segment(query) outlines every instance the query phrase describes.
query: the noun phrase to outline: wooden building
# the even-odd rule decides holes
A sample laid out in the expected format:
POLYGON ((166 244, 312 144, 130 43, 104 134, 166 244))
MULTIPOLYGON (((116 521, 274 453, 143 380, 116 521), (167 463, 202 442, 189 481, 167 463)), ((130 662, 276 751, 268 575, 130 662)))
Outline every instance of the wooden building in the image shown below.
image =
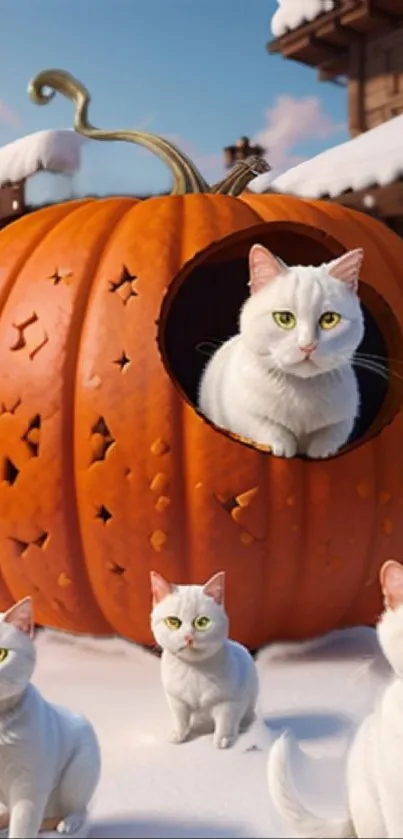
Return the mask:
POLYGON ((13 220, 18 218, 26 212, 25 195, 24 182, 20 181, 12 184, 8 183, 3 184, 0 188, 0 229, 8 224, 13 220))
MULTIPOLYGON (((340 202, 377 215, 403 235, 403 142, 399 141, 399 137, 403 137, 403 118, 393 119, 403 114, 403 0, 315 0, 278 0, 278 9, 272 19, 272 32, 275 38, 267 44, 269 53, 275 53, 317 69, 320 80, 340 84, 346 88, 349 130, 353 139, 391 120, 388 130, 389 140, 391 133, 396 132, 395 158, 389 167, 391 180, 383 179, 379 183, 377 170, 383 166, 374 164, 373 181, 370 172, 366 171, 366 184, 361 190, 346 184, 346 189, 338 195, 331 194, 322 183, 323 191, 319 196, 317 183, 314 196, 307 185, 306 197, 330 197, 340 202)), ((373 142, 367 141, 373 155, 378 142, 378 158, 387 153, 379 144, 381 140, 374 132, 373 142)), ((303 184, 300 178, 298 194, 303 194, 303 184)), ((343 144, 344 154, 349 154, 348 144, 343 144)))
MULTIPOLYGON (((348 112, 349 126, 352 136, 374 127, 384 121, 403 112, 403 0, 344 0, 318 1, 318 15, 310 21, 303 18, 295 29, 287 29, 287 3, 281 4, 277 13, 280 23, 273 17, 272 28, 282 33, 268 44, 269 53, 281 53, 285 58, 295 60, 318 69, 320 80, 335 81, 346 85, 348 98, 348 112)), ((303 14, 304 0, 292 0, 295 6, 299 5, 303 14)))

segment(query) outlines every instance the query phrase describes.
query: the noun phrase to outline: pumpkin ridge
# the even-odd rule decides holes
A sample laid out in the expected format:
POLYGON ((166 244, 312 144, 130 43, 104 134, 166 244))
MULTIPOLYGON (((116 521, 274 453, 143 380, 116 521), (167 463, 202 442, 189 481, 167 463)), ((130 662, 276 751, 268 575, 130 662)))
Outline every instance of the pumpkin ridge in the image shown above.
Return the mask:
MULTIPOLYGON (((28 259, 31 255, 33 249, 46 238, 47 234, 53 231, 55 225, 71 214, 75 208, 71 208, 66 204, 61 204, 50 208, 52 211, 49 216, 47 225, 38 225, 38 229, 36 235, 28 239, 22 247, 19 256, 16 260, 10 273, 7 281, 0 292, 0 318, 7 302, 11 289, 28 259)), ((7 234, 10 233, 10 239, 15 238, 15 226, 19 224, 22 227, 27 226, 27 219, 31 222, 31 217, 24 216, 11 226, 7 226, 0 234, 0 246, 7 247, 7 234)), ((87 202, 85 200, 81 206, 86 206, 87 202)), ((36 223, 39 217, 33 219, 36 223)))
MULTIPOLYGON (((377 248, 380 252, 386 264, 392 268, 391 274, 395 275, 395 270, 396 264, 393 258, 393 252, 385 245, 386 233, 390 234, 390 239, 398 238, 393 232, 388 230, 382 231, 382 237, 378 228, 379 227, 369 224, 373 221, 369 216, 369 219, 365 219, 367 227, 371 226, 371 237, 376 240, 377 248)), ((360 218, 356 218, 361 214, 354 213, 352 210, 348 210, 349 216, 349 220, 359 226, 361 235, 368 235, 366 232, 365 226, 360 218)), ((402 286, 396 282, 395 285, 396 290, 403 299, 403 293, 402 286)), ((397 267, 401 270, 401 264, 397 267)))
MULTIPOLYGON (((371 518, 371 525, 365 554, 361 559, 364 569, 364 573, 360 573, 356 588, 351 594, 351 596, 340 618, 339 625, 342 627, 350 624, 349 615, 360 601, 362 596, 362 591, 368 578, 372 579, 374 567, 378 565, 377 558, 378 554, 374 547, 377 539, 380 517, 380 505, 374 502, 374 507, 371 518)), ((378 434, 372 441, 371 452, 372 463, 373 483, 374 488, 378 486, 379 472, 379 450, 382 436, 378 434)), ((376 584, 377 582, 377 573, 376 575, 376 584)))
POLYGON ((271 473, 269 473, 270 465, 268 462, 269 455, 261 460, 258 465, 258 484, 259 490, 265 500, 265 515, 266 517, 264 537, 260 557, 260 570, 262 582, 260 593, 260 608, 255 610, 256 619, 255 628, 257 637, 259 633, 259 617, 260 611, 265 609, 267 600, 267 591, 270 591, 271 575, 271 553, 272 555, 270 522, 271 518, 271 500, 272 490, 271 473))
MULTIPOLYGON (((298 506, 298 523, 297 525, 299 537, 298 554, 294 554, 293 559, 293 584, 291 588, 292 596, 288 605, 288 611, 294 615, 304 611, 304 603, 301 604, 301 597, 302 583, 307 573, 307 558, 309 559, 308 543, 309 545, 308 534, 309 520, 310 494, 309 490, 314 479, 314 472, 310 470, 311 465, 315 470, 315 465, 304 462, 300 460, 298 466, 298 488, 295 493, 296 497, 299 501, 298 506)), ((287 618, 282 624, 287 635, 287 618)))
MULTIPOLYGON (((83 288, 81 299, 76 301, 70 325, 68 347, 66 354, 67 363, 64 370, 63 389, 64 419, 63 426, 64 450, 68 450, 68 437, 72 435, 72 456, 64 458, 63 475, 63 484, 66 488, 65 503, 68 518, 74 523, 70 533, 75 532, 78 551, 82 557, 81 568, 82 581, 86 589, 88 599, 92 600, 103 620, 108 630, 113 634, 113 628, 105 616, 92 588, 88 571, 80 518, 75 475, 75 442, 76 384, 81 341, 82 328, 86 315, 93 284, 93 278, 104 252, 110 243, 111 239, 119 224, 133 205, 125 206, 118 203, 113 214, 110 215, 108 222, 110 226, 107 240, 102 232, 99 237, 99 247, 93 250, 86 269, 86 273, 89 277, 83 288)), ((95 212, 100 209, 100 204, 93 204, 95 212)))
POLYGON ((308 526, 309 500, 307 490, 307 484, 313 475, 308 472, 310 464, 300 461, 298 473, 298 487, 296 494, 298 501, 299 514, 297 527, 299 536, 299 545, 298 554, 294 553, 294 576, 293 597, 290 604, 290 610, 298 612, 299 598, 301 590, 301 581, 305 577, 308 552, 308 526))
MULTIPOLYGON (((22 246, 19 255, 10 271, 6 282, 0 292, 0 319, 7 303, 8 297, 15 282, 32 252, 38 245, 54 227, 55 223, 55 214, 58 222, 69 216, 76 209, 66 204, 50 208, 50 212, 46 213, 47 208, 42 212, 48 216, 48 223, 44 224, 46 218, 39 219, 40 210, 34 222, 42 222, 37 227, 36 234, 24 241, 26 247, 22 246)), ((21 227, 27 227, 27 216, 21 219, 16 221, 12 227, 6 227, 0 234, 0 240, 7 248, 7 238, 14 239, 16 226, 20 223, 21 227)), ((5 608, 12 604, 14 599, 12 591, 0 566, 0 584, 3 589, 7 601, 5 608)), ((82 205, 87 203, 84 199, 82 205)), ((30 222, 34 219, 28 217, 30 222)))

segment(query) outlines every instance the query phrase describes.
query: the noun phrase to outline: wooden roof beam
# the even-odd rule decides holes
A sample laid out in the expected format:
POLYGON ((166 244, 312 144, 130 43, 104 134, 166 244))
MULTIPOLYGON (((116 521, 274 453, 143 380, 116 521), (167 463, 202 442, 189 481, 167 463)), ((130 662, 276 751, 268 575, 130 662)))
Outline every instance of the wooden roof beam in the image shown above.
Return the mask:
POLYGON ((349 53, 346 51, 341 54, 339 50, 338 52, 333 54, 318 65, 318 69, 325 69, 330 70, 333 68, 337 70, 338 66, 345 60, 349 58, 349 53))
POLYGON ((290 57, 294 57, 295 53, 305 52, 308 50, 315 55, 315 66, 329 59, 340 57, 340 47, 337 46, 315 34, 308 34, 301 37, 291 46, 283 48, 282 53, 285 58, 290 57))
POLYGON ((320 81, 330 81, 341 86, 346 87, 347 81, 340 78, 347 75, 349 64, 349 54, 347 50, 344 53, 335 55, 318 64, 319 78, 320 81))
POLYGON ((332 44, 338 47, 344 47, 356 42, 357 38, 360 37, 360 33, 353 29, 348 25, 342 25, 339 19, 334 19, 317 28, 315 35, 318 39, 330 40, 332 44))
POLYGON ((365 189, 354 191, 349 191, 327 200, 368 213, 380 219, 396 218, 403 217, 403 181, 399 180, 383 186, 374 185, 365 189))
POLYGON ((374 24, 395 25, 397 20, 402 18, 403 12, 401 0, 396 0, 393 11, 391 11, 391 5, 383 0, 361 0, 359 5, 351 9, 347 9, 343 11, 340 17, 340 25, 347 26, 357 27, 357 31, 362 31, 369 30, 374 28, 374 24))
POLYGON ((318 73, 318 78, 320 82, 328 82, 336 86, 343 88, 347 88, 348 84, 347 80, 342 74, 338 74, 332 71, 321 69, 318 73))
POLYGON ((315 67, 322 60, 320 51, 317 60, 314 50, 310 56, 306 51, 307 39, 315 39, 340 49, 356 42, 362 32, 373 30, 377 22, 389 27, 396 26, 396 22, 403 19, 403 0, 340 0, 339 4, 331 11, 322 14, 311 21, 303 23, 298 27, 285 33, 267 44, 268 53, 281 53, 285 57, 293 58, 315 67))
MULTIPOLYGON (((307 23, 303 24, 296 29, 288 31, 279 37, 268 42, 266 46, 269 53, 273 53, 280 52, 284 54, 284 49, 291 45, 300 38, 302 33, 305 37, 316 32, 317 26, 317 18, 307 23)), ((340 8, 336 8, 331 11, 320 16, 320 20, 323 24, 328 23, 335 19, 339 18, 340 14, 340 8)))

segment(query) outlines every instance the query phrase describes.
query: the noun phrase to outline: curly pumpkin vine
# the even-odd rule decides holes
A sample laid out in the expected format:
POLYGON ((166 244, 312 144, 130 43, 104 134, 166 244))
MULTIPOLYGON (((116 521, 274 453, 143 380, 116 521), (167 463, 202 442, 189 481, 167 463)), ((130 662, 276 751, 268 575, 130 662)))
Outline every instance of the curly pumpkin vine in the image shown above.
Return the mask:
POLYGON ((28 88, 29 95, 36 104, 42 105, 49 104, 57 91, 75 103, 74 127, 77 133, 91 139, 111 141, 126 141, 141 145, 158 156, 172 171, 174 183, 171 195, 180 195, 194 193, 216 193, 235 196, 241 193, 252 178, 261 173, 270 170, 269 164, 261 158, 253 155, 236 165, 228 176, 213 186, 209 186, 192 161, 173 143, 155 134, 143 131, 133 131, 122 130, 108 131, 94 127, 88 119, 88 111, 91 98, 89 92, 83 84, 68 72, 57 69, 41 71, 31 81, 28 88), (45 92, 45 88, 50 88, 50 92, 45 92))

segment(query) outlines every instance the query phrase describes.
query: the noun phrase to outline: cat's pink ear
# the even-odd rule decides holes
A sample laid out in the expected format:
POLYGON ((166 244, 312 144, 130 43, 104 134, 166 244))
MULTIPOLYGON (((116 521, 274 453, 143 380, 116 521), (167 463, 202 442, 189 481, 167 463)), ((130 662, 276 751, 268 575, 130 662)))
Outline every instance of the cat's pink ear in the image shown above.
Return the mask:
POLYGON ((34 622, 32 601, 31 597, 26 597, 10 608, 3 616, 3 622, 10 624, 25 634, 32 638, 34 634, 34 622))
POLYGON ((379 577, 384 599, 385 607, 394 610, 403 604, 403 565, 394 560, 388 560, 381 566, 379 577))
POLYGON ((152 595, 154 604, 160 603, 164 599, 173 592, 174 586, 167 581, 159 574, 157 572, 151 571, 150 574, 150 578, 152 595))
POLYGON ((261 245, 257 244, 251 247, 249 254, 249 276, 250 274, 249 285, 251 294, 255 293, 261 289, 285 271, 284 267, 269 250, 261 245))
POLYGON ((219 572, 209 579, 203 588, 204 594, 213 598, 218 605, 224 605, 225 581, 225 572, 221 571, 223 572, 219 572))
POLYGON ((360 271, 362 266, 364 255, 363 249, 359 248, 347 252, 339 258, 332 261, 329 265, 329 274, 336 279, 350 286, 353 291, 357 291, 358 287, 360 271))

